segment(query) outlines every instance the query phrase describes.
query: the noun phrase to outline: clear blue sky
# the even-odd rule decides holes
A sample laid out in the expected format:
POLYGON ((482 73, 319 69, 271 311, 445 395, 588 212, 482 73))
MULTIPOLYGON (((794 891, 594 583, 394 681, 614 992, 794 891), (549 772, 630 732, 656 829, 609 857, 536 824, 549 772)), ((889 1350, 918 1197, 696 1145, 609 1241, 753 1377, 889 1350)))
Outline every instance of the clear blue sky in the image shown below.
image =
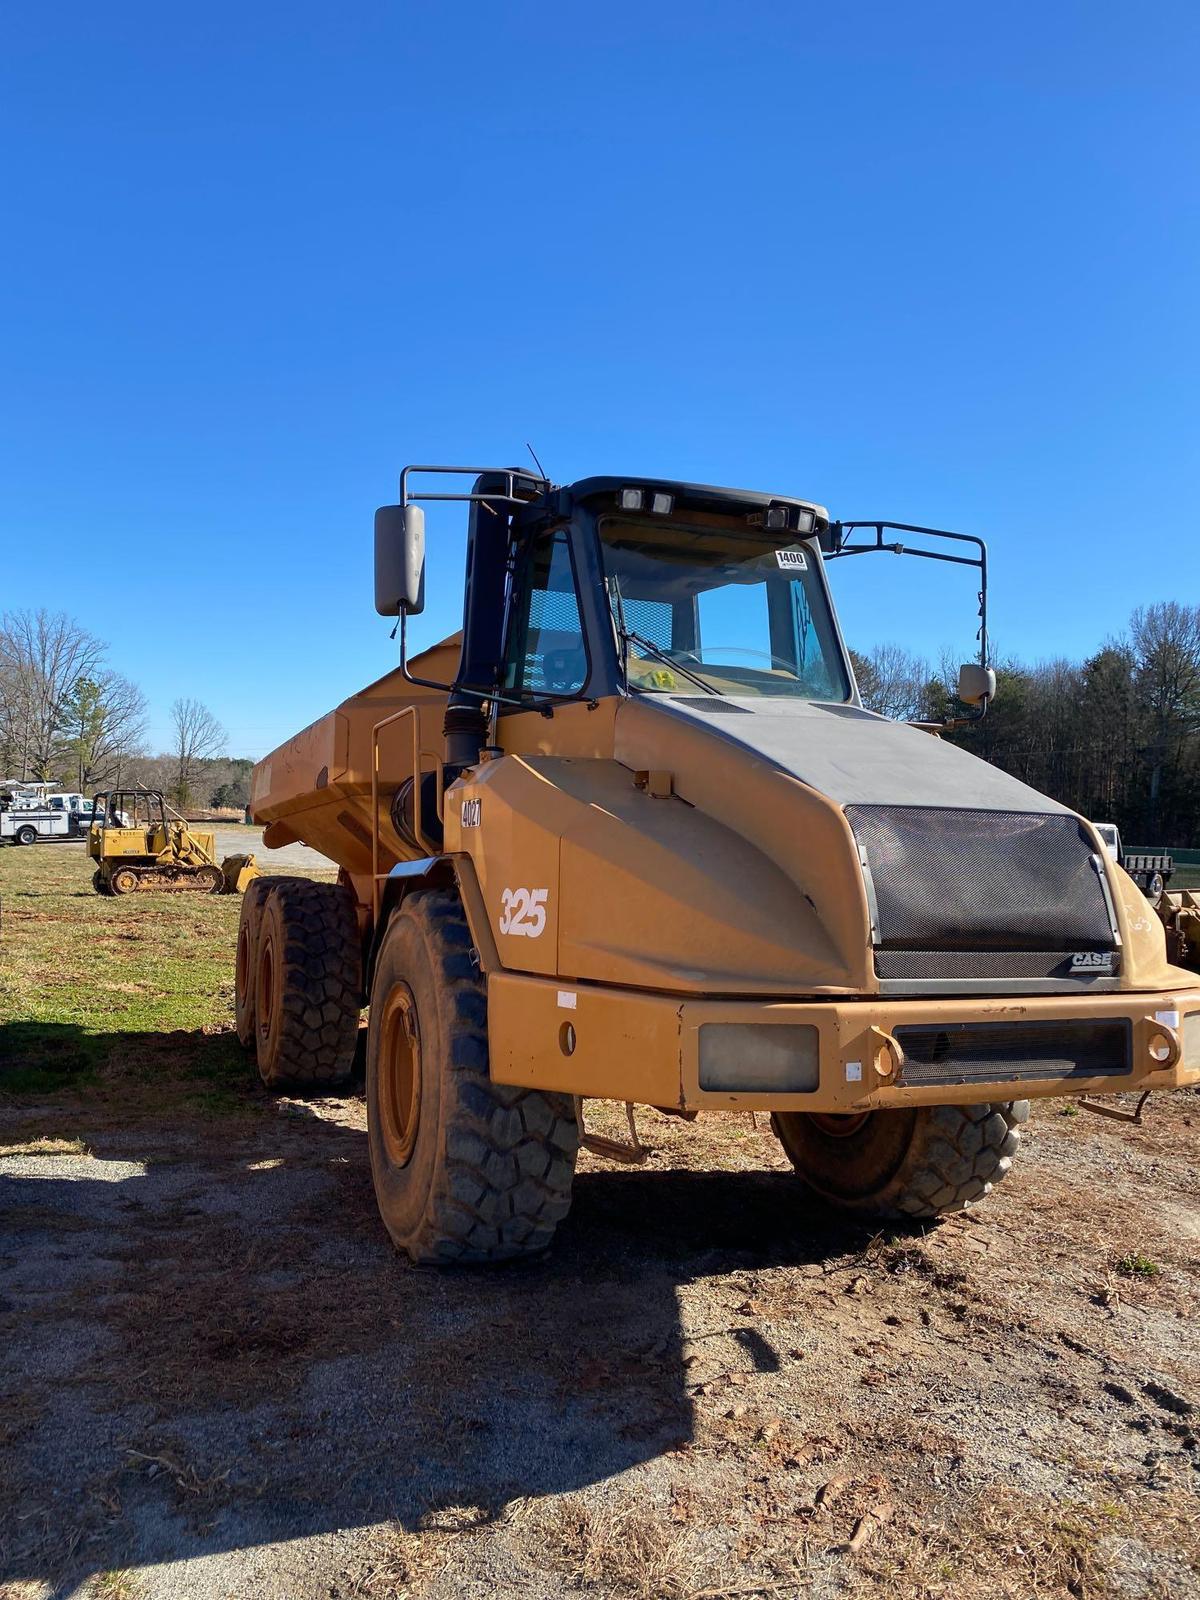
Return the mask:
MULTIPOLYGON (((759 487, 819 499, 840 515, 882 515, 983 533, 992 545, 996 646, 1031 656, 1085 653, 1142 601, 1200 598, 1196 519, 1200 302, 1200 9, 1193 4, 653 4, 314 4, 60 4, 8 7, 0 35, 4 244, 0 306, 0 604, 67 609, 111 643, 111 661, 149 693, 157 744, 176 695, 198 695, 229 728, 233 752, 258 755, 393 663, 396 650, 371 604, 371 519, 406 460, 521 461, 529 438, 556 480, 622 470, 759 487)), ((834 569, 852 642, 895 640, 931 654, 970 644, 969 583, 929 564, 874 558, 834 569)), ((425 641, 455 628, 463 546, 457 516, 434 520, 425 641)))

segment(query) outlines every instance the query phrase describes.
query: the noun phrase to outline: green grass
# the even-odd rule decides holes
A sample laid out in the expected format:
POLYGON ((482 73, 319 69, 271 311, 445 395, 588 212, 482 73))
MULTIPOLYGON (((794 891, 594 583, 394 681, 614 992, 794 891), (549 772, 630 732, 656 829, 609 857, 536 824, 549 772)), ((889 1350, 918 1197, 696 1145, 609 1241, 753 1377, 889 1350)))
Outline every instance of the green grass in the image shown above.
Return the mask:
POLYGON ((91 887, 93 864, 79 846, 43 846, 0 849, 0 906, 3 958, 0 964, 0 1096, 22 1099, 92 1086, 115 1071, 134 1081, 186 1080, 189 1104, 199 1111, 225 1112, 242 1100, 247 1064, 233 1034, 233 964, 241 897, 143 892, 120 898, 98 896, 91 887))
POLYGON ((1120 1257, 1115 1264, 1115 1268, 1122 1276, 1149 1279, 1157 1277, 1161 1270, 1160 1265, 1141 1253, 1133 1253, 1120 1257))

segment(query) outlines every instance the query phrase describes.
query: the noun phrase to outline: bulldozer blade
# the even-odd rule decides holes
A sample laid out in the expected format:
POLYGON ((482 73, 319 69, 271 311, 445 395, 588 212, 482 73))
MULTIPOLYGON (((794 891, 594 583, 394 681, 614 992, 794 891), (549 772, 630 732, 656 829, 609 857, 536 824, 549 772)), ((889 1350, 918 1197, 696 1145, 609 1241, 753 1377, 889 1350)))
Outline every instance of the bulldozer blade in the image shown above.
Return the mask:
POLYGON ((221 868, 224 878, 224 893, 243 893, 249 882, 262 875, 253 853, 227 856, 221 863, 221 868))

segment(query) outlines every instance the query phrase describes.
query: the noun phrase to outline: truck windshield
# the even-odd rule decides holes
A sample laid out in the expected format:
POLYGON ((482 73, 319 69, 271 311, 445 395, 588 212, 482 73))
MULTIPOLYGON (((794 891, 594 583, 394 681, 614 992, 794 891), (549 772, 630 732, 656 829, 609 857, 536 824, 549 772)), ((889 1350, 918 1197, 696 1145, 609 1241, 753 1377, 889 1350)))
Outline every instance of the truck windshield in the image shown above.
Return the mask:
POLYGON ((629 688, 642 692, 675 693, 701 688, 712 693, 740 696, 780 696, 839 701, 849 699, 848 680, 826 593, 812 548, 801 544, 781 550, 762 530, 690 526, 669 521, 602 518, 599 527, 608 590, 629 688))

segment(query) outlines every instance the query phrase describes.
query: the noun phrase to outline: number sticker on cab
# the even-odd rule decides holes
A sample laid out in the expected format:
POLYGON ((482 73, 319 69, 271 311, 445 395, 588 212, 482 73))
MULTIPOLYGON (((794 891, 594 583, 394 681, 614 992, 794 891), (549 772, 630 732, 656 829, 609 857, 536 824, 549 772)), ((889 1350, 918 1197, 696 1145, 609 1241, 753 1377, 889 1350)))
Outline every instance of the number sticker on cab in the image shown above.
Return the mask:
POLYGON ((548 889, 505 888, 501 897, 501 913, 497 927, 501 934, 539 938, 545 927, 548 889))

